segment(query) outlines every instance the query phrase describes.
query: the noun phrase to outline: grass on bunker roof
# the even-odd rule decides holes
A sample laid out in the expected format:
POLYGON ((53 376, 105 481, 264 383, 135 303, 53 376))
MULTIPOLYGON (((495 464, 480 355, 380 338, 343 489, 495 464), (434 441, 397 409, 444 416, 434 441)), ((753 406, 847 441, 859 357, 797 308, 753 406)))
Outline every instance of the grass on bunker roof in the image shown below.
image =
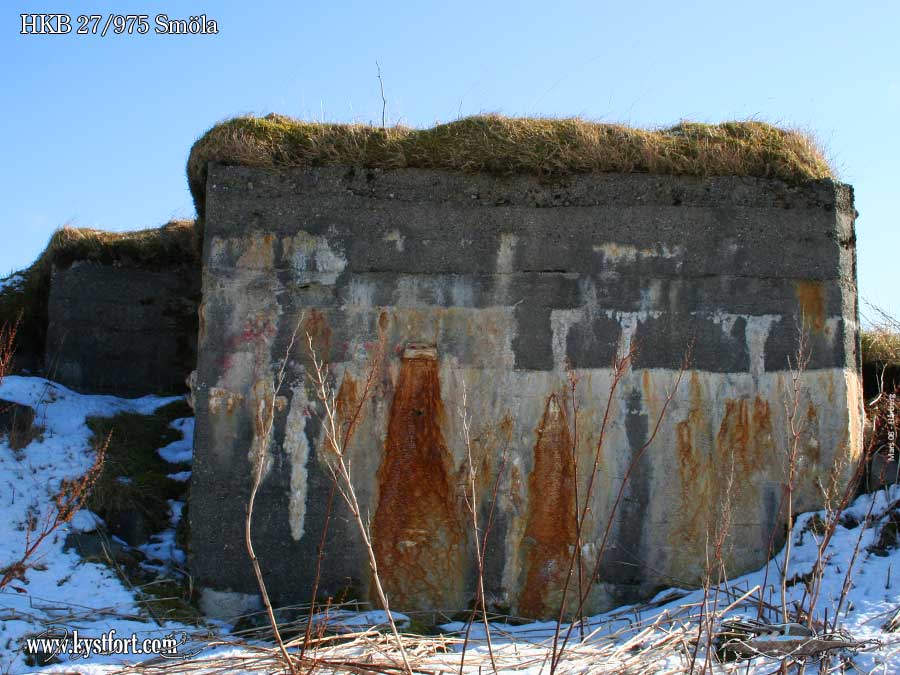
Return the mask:
POLYGON ((883 326, 878 326, 861 331, 861 350, 863 363, 895 368, 900 367, 900 334, 891 327, 883 326))
POLYGON ((389 168, 430 168, 501 174, 525 173, 546 176, 609 172, 706 176, 728 175, 776 178, 792 183, 834 177, 821 149, 807 134, 756 121, 707 124, 684 122, 666 129, 646 130, 615 124, 589 122, 581 119, 511 118, 495 115, 475 116, 421 130, 400 126, 383 128, 366 125, 307 122, 273 114, 262 118, 249 116, 227 120, 213 127, 192 146, 187 168, 189 183, 199 217, 204 215, 207 166, 210 161, 259 167, 343 165, 389 168))

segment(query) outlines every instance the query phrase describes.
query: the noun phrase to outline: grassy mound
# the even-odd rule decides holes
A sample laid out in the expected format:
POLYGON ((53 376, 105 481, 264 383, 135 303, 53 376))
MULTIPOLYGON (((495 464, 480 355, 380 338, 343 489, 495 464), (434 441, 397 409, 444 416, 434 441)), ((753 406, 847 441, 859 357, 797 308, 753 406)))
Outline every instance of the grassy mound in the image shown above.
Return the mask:
POLYGON ((861 349, 862 375, 864 394, 867 401, 875 398, 883 387, 885 393, 891 393, 895 391, 895 386, 900 386, 900 334, 897 330, 896 323, 880 325, 861 331, 861 349))
POLYGON ((716 124, 682 123, 667 129, 647 130, 569 119, 509 118, 493 115, 475 116, 421 131, 404 127, 379 128, 365 125, 304 122, 273 114, 264 118, 238 117, 214 126, 192 146, 187 168, 189 183, 199 217, 205 214, 205 190, 207 165, 210 161, 259 167, 337 165, 392 168, 415 167, 509 174, 523 173, 547 176, 599 172, 637 172, 702 176, 733 175, 779 178, 792 183, 833 176, 821 150, 804 134, 753 121, 716 124))
POLYGON ((868 330, 862 330, 861 338, 862 361, 864 365, 876 365, 882 367, 896 368, 900 366, 900 334, 885 328, 875 328, 868 330))
POLYGON ((194 221, 173 221, 162 227, 130 232, 110 232, 84 228, 64 227, 54 232, 46 249, 30 267, 8 277, 0 287, 0 322, 12 323, 22 316, 16 342, 19 349, 43 355, 45 344, 51 271, 54 265, 66 265, 76 261, 89 261, 153 269, 167 269, 180 264, 197 265, 199 260, 194 221))

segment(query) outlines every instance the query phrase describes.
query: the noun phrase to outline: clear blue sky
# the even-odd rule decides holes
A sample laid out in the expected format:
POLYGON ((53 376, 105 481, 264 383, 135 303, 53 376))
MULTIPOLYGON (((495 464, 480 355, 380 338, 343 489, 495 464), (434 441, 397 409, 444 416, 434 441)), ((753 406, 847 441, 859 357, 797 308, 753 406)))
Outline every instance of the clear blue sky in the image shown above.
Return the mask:
POLYGON ((192 142, 216 121, 242 113, 272 113, 337 121, 380 121, 381 105, 375 62, 382 66, 389 122, 421 127, 479 112, 582 117, 653 127, 688 119, 710 122, 754 118, 813 131, 827 149, 841 179, 856 188, 861 295, 900 316, 900 299, 894 291, 900 241, 897 218, 900 99, 900 1, 867 1, 645 2, 365 2, 206 2, 202 0, 37 2, 3 2, 0 87, 3 134, 0 168, 0 274, 27 265, 36 257, 55 228, 65 223, 119 230, 151 226, 194 214, 183 169, 192 142), (19 35, 22 12, 62 12, 76 14, 146 14, 185 18, 203 13, 218 22, 219 35, 86 35, 19 35))

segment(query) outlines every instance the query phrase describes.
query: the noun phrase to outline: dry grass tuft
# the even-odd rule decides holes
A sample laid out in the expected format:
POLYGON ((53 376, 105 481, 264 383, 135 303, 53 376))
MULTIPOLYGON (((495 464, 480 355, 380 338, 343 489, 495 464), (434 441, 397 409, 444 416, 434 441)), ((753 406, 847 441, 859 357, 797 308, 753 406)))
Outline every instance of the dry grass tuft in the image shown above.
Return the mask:
POLYGON ((817 144, 805 134, 755 121, 706 124, 683 122, 668 129, 642 130, 616 124, 595 123, 577 119, 508 118, 496 115, 474 116, 421 131, 401 126, 382 128, 365 125, 305 122, 274 114, 263 117, 237 117, 214 126, 193 145, 186 170, 199 217, 204 215, 207 166, 209 161, 258 167, 345 165, 388 168, 430 168, 504 174, 524 173, 545 176, 602 172, 635 172, 702 176, 719 175, 757 176, 795 182, 832 177, 833 173, 817 144))
POLYGON ((900 334, 892 326, 880 326, 861 331, 862 364, 872 364, 881 367, 895 367, 900 366, 900 334))
POLYGON ((161 227, 127 232, 111 232, 95 229, 64 226, 54 233, 46 249, 36 263, 48 269, 53 264, 66 264, 78 260, 87 260, 113 264, 135 265, 144 267, 163 268, 175 263, 193 262, 196 256, 196 248, 194 220, 175 220, 161 227))

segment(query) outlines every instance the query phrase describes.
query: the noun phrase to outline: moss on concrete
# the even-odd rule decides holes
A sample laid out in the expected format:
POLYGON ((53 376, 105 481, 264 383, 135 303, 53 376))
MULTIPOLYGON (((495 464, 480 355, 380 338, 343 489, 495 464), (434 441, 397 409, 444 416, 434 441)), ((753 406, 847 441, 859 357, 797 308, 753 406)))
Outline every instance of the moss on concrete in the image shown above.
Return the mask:
POLYGON ((641 172, 654 174, 759 176, 794 182, 831 177, 832 172, 819 147, 805 134, 754 121, 705 124, 684 122, 670 128, 655 130, 636 129, 616 124, 593 123, 578 119, 509 118, 495 115, 475 116, 423 130, 400 127, 380 128, 366 125, 313 123, 272 114, 265 117, 240 117, 215 125, 193 145, 186 170, 199 217, 204 217, 207 164, 211 161, 256 167, 340 165, 391 168, 416 167, 507 174, 523 173, 547 176, 599 172, 641 172))

